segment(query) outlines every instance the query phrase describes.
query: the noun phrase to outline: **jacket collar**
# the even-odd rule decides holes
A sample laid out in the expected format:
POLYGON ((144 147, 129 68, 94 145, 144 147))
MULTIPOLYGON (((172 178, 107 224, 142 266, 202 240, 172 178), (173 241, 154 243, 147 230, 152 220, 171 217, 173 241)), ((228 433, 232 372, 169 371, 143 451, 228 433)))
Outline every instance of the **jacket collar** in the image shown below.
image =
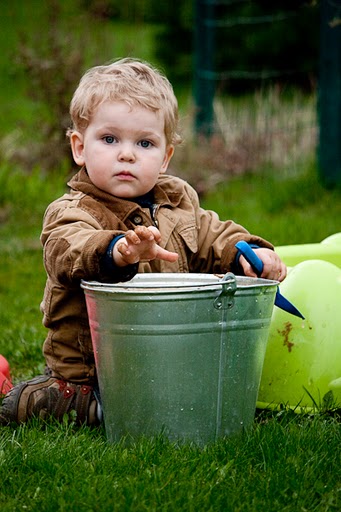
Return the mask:
MULTIPOLYGON (((79 191, 94 198, 94 199, 99 200, 112 210, 118 207, 120 210, 125 209, 131 211, 133 207, 137 207, 135 202, 116 197, 103 191, 95 186, 92 181, 91 181, 85 168, 83 166, 79 172, 72 177, 68 183, 69 187, 74 190, 79 191), (125 204, 126 208, 122 205, 125 204)), ((183 181, 169 175, 160 175, 154 189, 154 193, 155 203, 166 206, 175 207, 179 205, 184 194, 183 181)))

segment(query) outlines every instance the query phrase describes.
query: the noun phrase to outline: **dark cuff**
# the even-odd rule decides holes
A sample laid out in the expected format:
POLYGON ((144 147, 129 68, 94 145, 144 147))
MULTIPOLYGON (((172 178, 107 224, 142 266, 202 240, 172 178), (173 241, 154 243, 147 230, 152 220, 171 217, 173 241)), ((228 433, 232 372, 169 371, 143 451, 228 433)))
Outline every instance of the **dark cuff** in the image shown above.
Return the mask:
POLYGON ((119 239, 126 235, 119 235, 114 237, 108 246, 105 254, 102 260, 101 264, 102 270, 109 278, 115 282, 123 282, 127 281, 131 279, 135 276, 138 271, 138 263, 125 266, 126 267, 119 267, 114 263, 113 256, 113 250, 115 245, 119 239))

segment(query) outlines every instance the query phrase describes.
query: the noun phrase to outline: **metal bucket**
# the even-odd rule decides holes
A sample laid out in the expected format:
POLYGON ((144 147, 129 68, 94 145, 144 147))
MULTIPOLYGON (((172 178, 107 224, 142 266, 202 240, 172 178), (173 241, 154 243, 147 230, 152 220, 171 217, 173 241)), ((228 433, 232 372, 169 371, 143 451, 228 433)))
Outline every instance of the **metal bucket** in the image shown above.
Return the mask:
POLYGON ((81 282, 85 293, 103 408, 105 426, 108 440, 114 442, 126 437, 154 436, 162 432, 170 439, 192 441, 203 444, 237 432, 251 425, 253 421, 275 295, 278 283, 274 281, 241 277, 228 274, 222 279, 210 274, 139 274, 128 283, 108 284, 93 282, 81 282))

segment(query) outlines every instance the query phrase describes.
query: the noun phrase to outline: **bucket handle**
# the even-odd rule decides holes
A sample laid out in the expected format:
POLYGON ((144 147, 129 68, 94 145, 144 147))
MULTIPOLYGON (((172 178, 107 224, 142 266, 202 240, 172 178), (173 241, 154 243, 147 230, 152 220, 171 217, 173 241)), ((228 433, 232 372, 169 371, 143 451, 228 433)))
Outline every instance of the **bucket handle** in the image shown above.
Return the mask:
POLYGON ((222 290, 218 297, 215 299, 214 304, 215 309, 219 310, 232 308, 234 304, 234 295, 236 291, 237 287, 236 278, 233 273, 228 272, 221 278, 219 282, 222 283, 222 290))

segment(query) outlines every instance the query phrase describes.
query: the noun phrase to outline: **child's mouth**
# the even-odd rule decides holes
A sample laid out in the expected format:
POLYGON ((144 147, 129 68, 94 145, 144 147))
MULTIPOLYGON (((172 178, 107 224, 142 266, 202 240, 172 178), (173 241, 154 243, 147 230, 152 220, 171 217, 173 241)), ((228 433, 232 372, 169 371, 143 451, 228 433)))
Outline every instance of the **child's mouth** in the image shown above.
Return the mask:
POLYGON ((131 181, 135 179, 135 178, 131 173, 126 171, 122 171, 116 175, 117 178, 124 181, 131 181))

